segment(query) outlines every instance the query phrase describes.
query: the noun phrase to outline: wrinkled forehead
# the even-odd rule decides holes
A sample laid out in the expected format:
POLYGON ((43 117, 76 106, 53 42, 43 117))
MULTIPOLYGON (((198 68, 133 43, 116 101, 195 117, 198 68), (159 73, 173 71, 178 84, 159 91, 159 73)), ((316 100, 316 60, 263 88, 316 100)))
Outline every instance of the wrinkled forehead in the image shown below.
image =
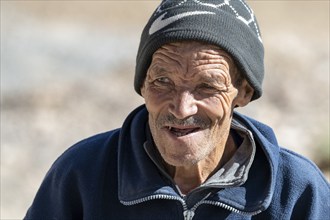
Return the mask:
POLYGON ((231 56, 224 50, 215 45, 210 44, 199 41, 180 41, 176 42, 168 43, 160 47, 154 54, 156 54, 164 50, 175 54, 182 55, 190 55, 196 54, 194 55, 198 57, 193 57, 196 58, 206 58, 211 57, 214 55, 220 55, 229 60, 232 62, 233 60, 231 56))
POLYGON ((154 63, 160 60, 165 60, 171 62, 179 63, 182 62, 186 62, 190 64, 198 63, 199 64, 203 63, 204 64, 223 64, 228 65, 228 69, 236 69, 235 64, 231 55, 224 50, 215 45, 197 41, 182 41, 178 42, 174 42, 166 44, 159 48, 153 55, 152 61, 150 67, 154 63))

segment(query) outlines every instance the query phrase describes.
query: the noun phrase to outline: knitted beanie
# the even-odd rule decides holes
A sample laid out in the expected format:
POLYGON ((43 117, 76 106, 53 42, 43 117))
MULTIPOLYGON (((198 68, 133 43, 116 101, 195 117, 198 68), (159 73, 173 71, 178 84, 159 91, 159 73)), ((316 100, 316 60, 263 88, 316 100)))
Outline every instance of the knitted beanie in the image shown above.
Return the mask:
POLYGON ((146 74, 151 62, 153 53, 163 45, 172 42, 188 40, 200 41, 215 45, 224 50, 232 56, 237 66, 248 82, 255 89, 252 100, 259 98, 262 94, 262 83, 264 75, 264 51, 258 25, 256 19, 252 10, 244 0, 163 0, 149 20, 142 33, 136 61, 136 65, 134 85, 136 92, 141 94, 140 90, 145 80, 146 74))

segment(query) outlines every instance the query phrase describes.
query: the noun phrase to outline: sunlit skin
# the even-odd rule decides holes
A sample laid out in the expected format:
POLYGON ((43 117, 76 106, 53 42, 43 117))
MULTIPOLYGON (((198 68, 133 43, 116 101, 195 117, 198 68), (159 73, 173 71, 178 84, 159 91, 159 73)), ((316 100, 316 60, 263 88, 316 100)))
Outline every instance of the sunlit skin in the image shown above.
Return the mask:
POLYGON ((229 133, 233 110, 235 106, 244 106, 249 102, 253 94, 253 90, 245 80, 237 89, 232 83, 237 77, 238 72, 231 57, 226 52, 215 46, 197 42, 187 41, 168 44, 163 46, 154 53, 144 84, 141 89, 149 115, 149 125, 156 146, 165 162, 168 171, 184 195, 197 187, 232 157, 236 149, 235 145, 229 133))

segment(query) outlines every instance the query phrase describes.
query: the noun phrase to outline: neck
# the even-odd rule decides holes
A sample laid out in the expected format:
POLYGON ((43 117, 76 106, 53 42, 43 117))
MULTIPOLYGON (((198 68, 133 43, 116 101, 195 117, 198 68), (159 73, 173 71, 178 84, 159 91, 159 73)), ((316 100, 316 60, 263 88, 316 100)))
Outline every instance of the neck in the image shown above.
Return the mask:
POLYGON ((236 150, 236 147, 233 139, 230 134, 226 143, 224 147, 216 148, 210 153, 208 157, 202 160, 195 164, 188 166, 175 167, 170 165, 166 164, 167 170, 174 180, 174 181, 179 188, 181 192, 185 195, 202 184, 211 176, 223 166, 234 154, 236 150))

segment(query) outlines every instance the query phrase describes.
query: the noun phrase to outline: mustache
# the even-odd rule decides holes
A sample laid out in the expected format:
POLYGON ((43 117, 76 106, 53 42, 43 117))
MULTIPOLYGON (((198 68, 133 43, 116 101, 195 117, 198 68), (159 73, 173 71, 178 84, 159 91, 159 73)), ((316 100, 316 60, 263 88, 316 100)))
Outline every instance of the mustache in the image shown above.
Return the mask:
POLYGON ((204 129, 210 127, 211 123, 211 120, 207 118, 204 118, 200 116, 196 115, 190 116, 186 118, 182 119, 177 119, 174 115, 170 114, 166 114, 166 115, 161 116, 157 119, 156 124, 157 128, 159 128, 159 129, 165 126, 173 126, 177 125, 184 126, 194 126, 199 127, 202 129, 204 129))

